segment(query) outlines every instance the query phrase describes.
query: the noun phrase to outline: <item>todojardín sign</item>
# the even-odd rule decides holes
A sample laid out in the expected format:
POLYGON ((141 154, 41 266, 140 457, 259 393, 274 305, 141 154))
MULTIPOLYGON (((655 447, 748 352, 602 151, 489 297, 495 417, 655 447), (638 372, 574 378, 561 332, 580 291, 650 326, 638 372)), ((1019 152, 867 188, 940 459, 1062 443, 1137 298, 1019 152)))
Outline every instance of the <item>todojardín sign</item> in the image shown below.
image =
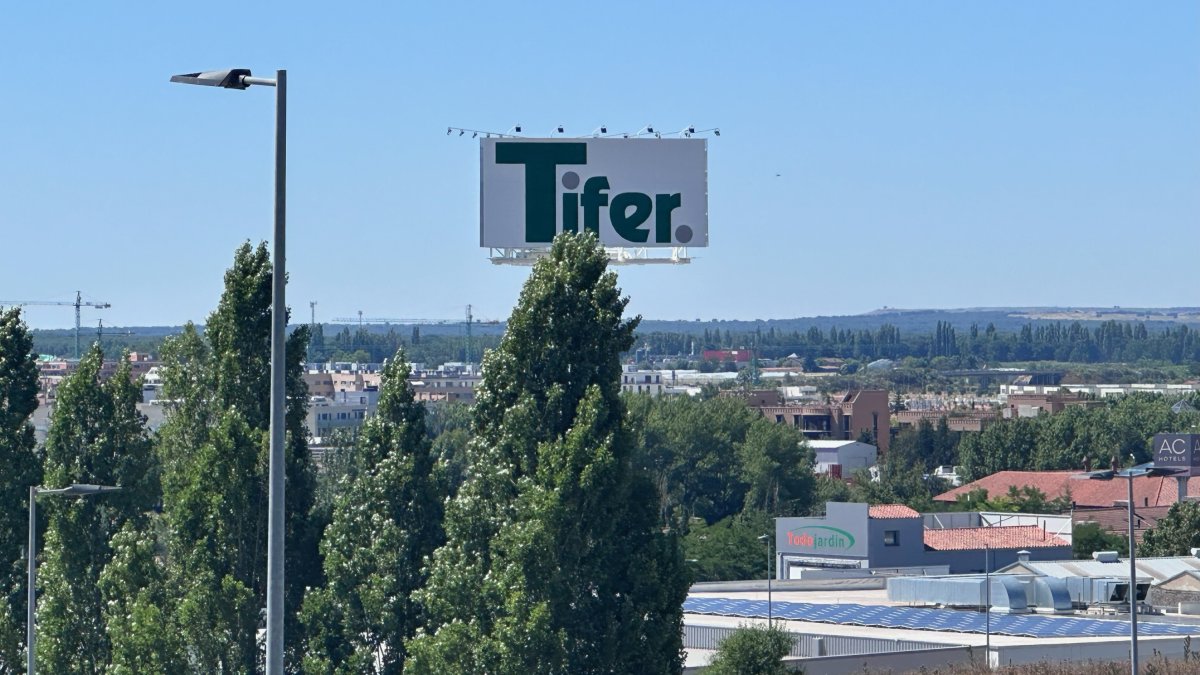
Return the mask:
POLYGON ((636 247, 708 246, 707 174, 707 140, 701 139, 508 139, 481 139, 480 246, 488 248, 546 247, 559 232, 594 231, 605 246, 636 247))

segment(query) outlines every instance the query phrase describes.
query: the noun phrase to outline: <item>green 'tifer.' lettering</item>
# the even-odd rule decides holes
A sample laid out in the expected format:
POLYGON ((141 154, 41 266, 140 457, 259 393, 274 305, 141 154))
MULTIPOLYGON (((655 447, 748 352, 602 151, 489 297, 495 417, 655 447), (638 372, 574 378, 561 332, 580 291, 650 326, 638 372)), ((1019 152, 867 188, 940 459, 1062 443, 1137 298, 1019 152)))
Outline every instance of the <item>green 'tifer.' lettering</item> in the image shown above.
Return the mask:
MULTIPOLYGON (((608 208, 608 221, 619 236, 632 243, 647 243, 650 233, 644 226, 654 215, 654 235, 656 243, 672 243, 672 212, 682 205, 681 193, 648 194, 637 192, 624 192, 609 196, 610 184, 607 176, 592 176, 584 180, 582 194, 570 191, 578 186, 578 176, 571 172, 563 177, 565 190, 562 196, 563 231, 578 232, 580 224, 580 209, 583 213, 583 229, 599 235, 601 208, 608 208)), ((525 241, 529 243, 550 243, 559 230, 555 217, 556 176, 559 165, 587 165, 587 145, 583 143, 551 143, 497 142, 496 147, 496 163, 501 164, 519 164, 525 166, 525 241)))

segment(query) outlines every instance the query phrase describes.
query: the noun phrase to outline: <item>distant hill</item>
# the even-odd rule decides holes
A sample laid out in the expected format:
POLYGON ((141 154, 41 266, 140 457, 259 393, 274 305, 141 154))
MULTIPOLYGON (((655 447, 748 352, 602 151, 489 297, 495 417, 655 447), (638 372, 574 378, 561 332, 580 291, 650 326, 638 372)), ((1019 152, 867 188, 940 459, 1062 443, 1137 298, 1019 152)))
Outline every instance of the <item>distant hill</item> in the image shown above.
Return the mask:
MULTIPOLYGON (((706 330, 729 331, 733 333, 774 329, 781 332, 805 331, 814 326, 826 331, 834 327, 844 330, 875 329, 884 324, 892 324, 905 333, 932 333, 939 322, 949 323, 957 329, 966 329, 977 323, 982 330, 991 322, 1001 332, 1015 332, 1028 323, 1073 323, 1095 324, 1108 321, 1145 322, 1150 330, 1160 326, 1184 324, 1200 328, 1200 307, 1144 308, 1112 307, 1021 307, 934 309, 907 309, 886 307, 861 314, 758 320, 669 320, 646 318, 640 323, 639 332, 702 333, 706 330)), ((106 332, 130 332, 133 336, 105 337, 105 343, 134 346, 143 341, 176 334, 183 330, 181 326, 106 327, 106 332)), ((443 324, 424 324, 418 326, 422 335, 465 335, 464 324, 449 321, 443 324)), ((362 327, 372 334, 386 334, 393 330, 408 337, 414 325, 399 324, 366 324, 362 327)), ((73 340, 74 329, 34 330, 43 341, 73 340)), ((505 327, 504 322, 475 323, 472 332, 476 335, 501 335, 505 327)), ((347 328, 352 333, 358 330, 357 324, 326 324, 322 326, 327 339, 347 328)), ((95 338, 95 330, 83 329, 81 336, 86 343, 95 338)))
POLYGON ((1001 332, 1015 332, 1028 323, 1073 323, 1095 324, 1108 321, 1131 322, 1146 322, 1151 330, 1156 326, 1184 324, 1200 328, 1200 308, 1124 308, 1026 307, 935 309, 902 309, 886 307, 862 314, 763 320, 666 320, 644 319, 639 328, 640 332, 702 333, 705 329, 735 332, 749 332, 757 329, 789 332, 796 331, 803 332, 814 326, 826 331, 833 327, 845 330, 875 329, 884 324, 894 325, 903 332, 932 333, 939 322, 949 323, 957 329, 967 329, 973 323, 984 329, 990 322, 1001 332))

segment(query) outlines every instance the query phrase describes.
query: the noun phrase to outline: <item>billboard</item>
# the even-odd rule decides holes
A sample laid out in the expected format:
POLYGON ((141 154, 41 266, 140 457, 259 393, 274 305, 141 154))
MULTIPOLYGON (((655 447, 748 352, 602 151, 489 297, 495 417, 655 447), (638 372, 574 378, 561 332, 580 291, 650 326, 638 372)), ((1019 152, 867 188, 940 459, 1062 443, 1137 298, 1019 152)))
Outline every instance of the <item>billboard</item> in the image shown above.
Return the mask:
POLYGON ((1187 473, 1181 475, 1200 476, 1200 434, 1156 434, 1153 440, 1154 454, 1153 455, 1155 468, 1188 469, 1187 473))
POLYGON ((825 518, 776 518, 776 546, 779 553, 815 554, 866 558, 868 554, 867 528, 868 510, 865 504, 828 504, 830 511, 825 518), (852 508, 835 510, 838 506, 846 506, 852 508))
POLYGON ((606 247, 701 247, 708 246, 707 143, 706 139, 557 139, 485 138, 480 140, 480 246, 487 248, 547 248, 555 235, 564 231, 594 231, 606 247))

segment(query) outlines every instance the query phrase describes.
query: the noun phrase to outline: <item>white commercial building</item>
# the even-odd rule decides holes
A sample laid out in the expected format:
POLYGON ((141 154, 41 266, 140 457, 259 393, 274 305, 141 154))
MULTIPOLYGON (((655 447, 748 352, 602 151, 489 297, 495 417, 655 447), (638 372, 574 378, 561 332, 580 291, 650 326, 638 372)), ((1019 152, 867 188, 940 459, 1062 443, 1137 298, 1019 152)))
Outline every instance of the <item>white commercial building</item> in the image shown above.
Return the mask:
POLYGON ((873 466, 877 461, 878 451, 876 446, 857 441, 837 440, 809 440, 807 444, 814 449, 816 456, 816 472, 822 474, 832 474, 838 477, 849 477, 855 471, 873 466))

